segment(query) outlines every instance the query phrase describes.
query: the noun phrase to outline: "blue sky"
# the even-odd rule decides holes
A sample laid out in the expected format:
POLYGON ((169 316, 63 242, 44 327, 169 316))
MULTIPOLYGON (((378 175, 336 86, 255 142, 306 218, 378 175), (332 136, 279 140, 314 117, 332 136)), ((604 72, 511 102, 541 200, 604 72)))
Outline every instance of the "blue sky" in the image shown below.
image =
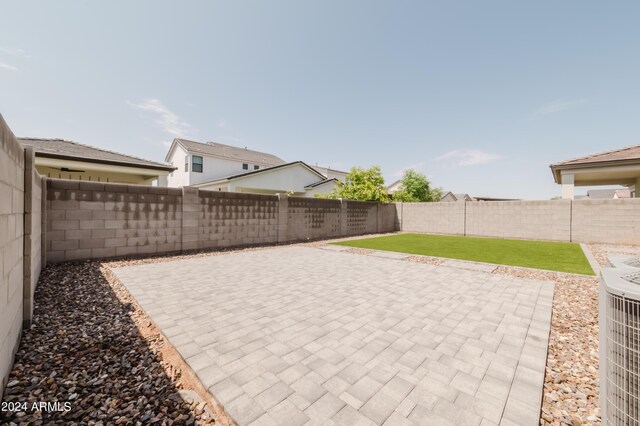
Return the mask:
POLYGON ((589 1, 537 2, 491 1, 366 1, 247 1, 243 2, 83 1, 4 1, 0 9, 4 20, 0 30, 0 111, 18 136, 63 138, 156 160, 163 160, 168 144, 177 135, 202 141, 211 140, 270 152, 285 158, 341 168, 380 165, 389 184, 407 168, 416 168, 446 190, 488 196, 546 199, 561 193, 548 168, 550 163, 586 154, 640 143, 640 3, 589 1))

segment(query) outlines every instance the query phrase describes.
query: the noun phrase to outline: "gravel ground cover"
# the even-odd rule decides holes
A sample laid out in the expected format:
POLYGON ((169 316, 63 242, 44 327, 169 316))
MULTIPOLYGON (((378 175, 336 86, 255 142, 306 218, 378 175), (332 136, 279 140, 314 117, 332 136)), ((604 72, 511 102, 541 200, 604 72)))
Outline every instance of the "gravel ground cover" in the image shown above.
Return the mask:
POLYGON ((599 358, 598 321, 598 282, 596 278, 575 276, 558 273, 526 270, 499 266, 493 273, 510 275, 526 278, 555 281, 555 289, 552 316, 552 321, 548 351, 540 425, 565 425, 600 424, 598 369, 599 358))
POLYGON ((210 409, 202 400, 189 403, 181 398, 189 388, 199 394, 198 384, 188 373, 181 360, 123 288, 111 276, 108 263, 90 262, 51 265, 43 271, 37 288, 33 327, 25 332, 3 397, 4 402, 27 403, 27 409, 0 412, 1 424, 214 424, 210 409), (59 410, 32 410, 34 402, 60 403, 59 410))
POLYGON ((608 258, 609 255, 612 254, 631 257, 639 255, 640 247, 638 246, 620 246, 597 244, 591 244, 587 246, 593 254, 600 266, 605 267, 609 267, 608 258))

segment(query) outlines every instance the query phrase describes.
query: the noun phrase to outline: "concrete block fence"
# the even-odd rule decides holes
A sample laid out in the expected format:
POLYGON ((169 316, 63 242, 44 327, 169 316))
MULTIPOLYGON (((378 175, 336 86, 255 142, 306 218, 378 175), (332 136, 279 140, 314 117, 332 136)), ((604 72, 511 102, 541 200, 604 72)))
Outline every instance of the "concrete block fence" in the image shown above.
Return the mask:
POLYGON ((640 199, 614 199, 610 200, 571 200, 480 202, 422 203, 397 203, 398 228, 405 232, 412 232, 506 238, 589 243, 628 244, 640 244, 640 199))
POLYGON ((33 296, 43 263, 42 252, 42 195, 43 181, 34 168, 34 151, 22 148, 0 114, 0 400, 19 342, 22 329, 30 325, 33 309, 33 296))
POLYGON ((46 256, 48 262, 56 262, 158 253, 169 253, 200 249, 223 248, 263 244, 292 242, 382 232, 396 231, 396 205, 343 200, 335 200, 197 190, 191 187, 177 189, 51 179, 46 180, 46 256))

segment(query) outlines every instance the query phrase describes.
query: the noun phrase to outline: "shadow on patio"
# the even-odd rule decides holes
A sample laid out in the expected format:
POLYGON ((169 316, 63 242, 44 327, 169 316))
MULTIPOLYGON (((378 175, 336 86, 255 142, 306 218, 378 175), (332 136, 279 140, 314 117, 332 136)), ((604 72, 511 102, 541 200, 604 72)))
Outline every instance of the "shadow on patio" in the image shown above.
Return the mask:
POLYGON ((52 265, 42 272, 35 297, 34 322, 32 328, 24 332, 3 397, 5 403, 20 403, 0 413, 6 422, 37 423, 44 421, 134 423, 138 421, 145 423, 162 422, 168 419, 181 424, 202 424, 213 423, 211 413, 194 391, 181 389, 199 389, 181 363, 181 359, 159 333, 157 329, 131 299, 130 295, 112 277, 106 264, 89 261, 52 265))

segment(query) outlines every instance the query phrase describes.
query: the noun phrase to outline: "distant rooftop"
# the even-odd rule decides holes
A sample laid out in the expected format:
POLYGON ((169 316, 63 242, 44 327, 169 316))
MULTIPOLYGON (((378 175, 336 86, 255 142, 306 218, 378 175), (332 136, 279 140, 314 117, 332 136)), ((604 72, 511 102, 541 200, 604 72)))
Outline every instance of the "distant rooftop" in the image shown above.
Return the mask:
POLYGON ((587 198, 592 199, 612 199, 616 197, 619 198, 631 198, 631 193, 630 189, 600 189, 598 190, 591 190, 587 191, 587 198))
POLYGON ((188 151, 192 153, 199 153, 205 155, 209 155, 231 159, 251 163, 258 163, 273 166, 286 163, 284 160, 274 155, 245 148, 232 146, 213 142, 209 142, 203 143, 185 139, 175 138, 174 143, 180 144, 188 151))
POLYGON ((78 161, 98 162, 102 163, 160 169, 165 170, 174 170, 175 168, 166 164, 147 160, 131 156, 100 148, 61 139, 31 138, 17 138, 22 145, 33 147, 36 155, 42 157, 66 159, 78 161))

